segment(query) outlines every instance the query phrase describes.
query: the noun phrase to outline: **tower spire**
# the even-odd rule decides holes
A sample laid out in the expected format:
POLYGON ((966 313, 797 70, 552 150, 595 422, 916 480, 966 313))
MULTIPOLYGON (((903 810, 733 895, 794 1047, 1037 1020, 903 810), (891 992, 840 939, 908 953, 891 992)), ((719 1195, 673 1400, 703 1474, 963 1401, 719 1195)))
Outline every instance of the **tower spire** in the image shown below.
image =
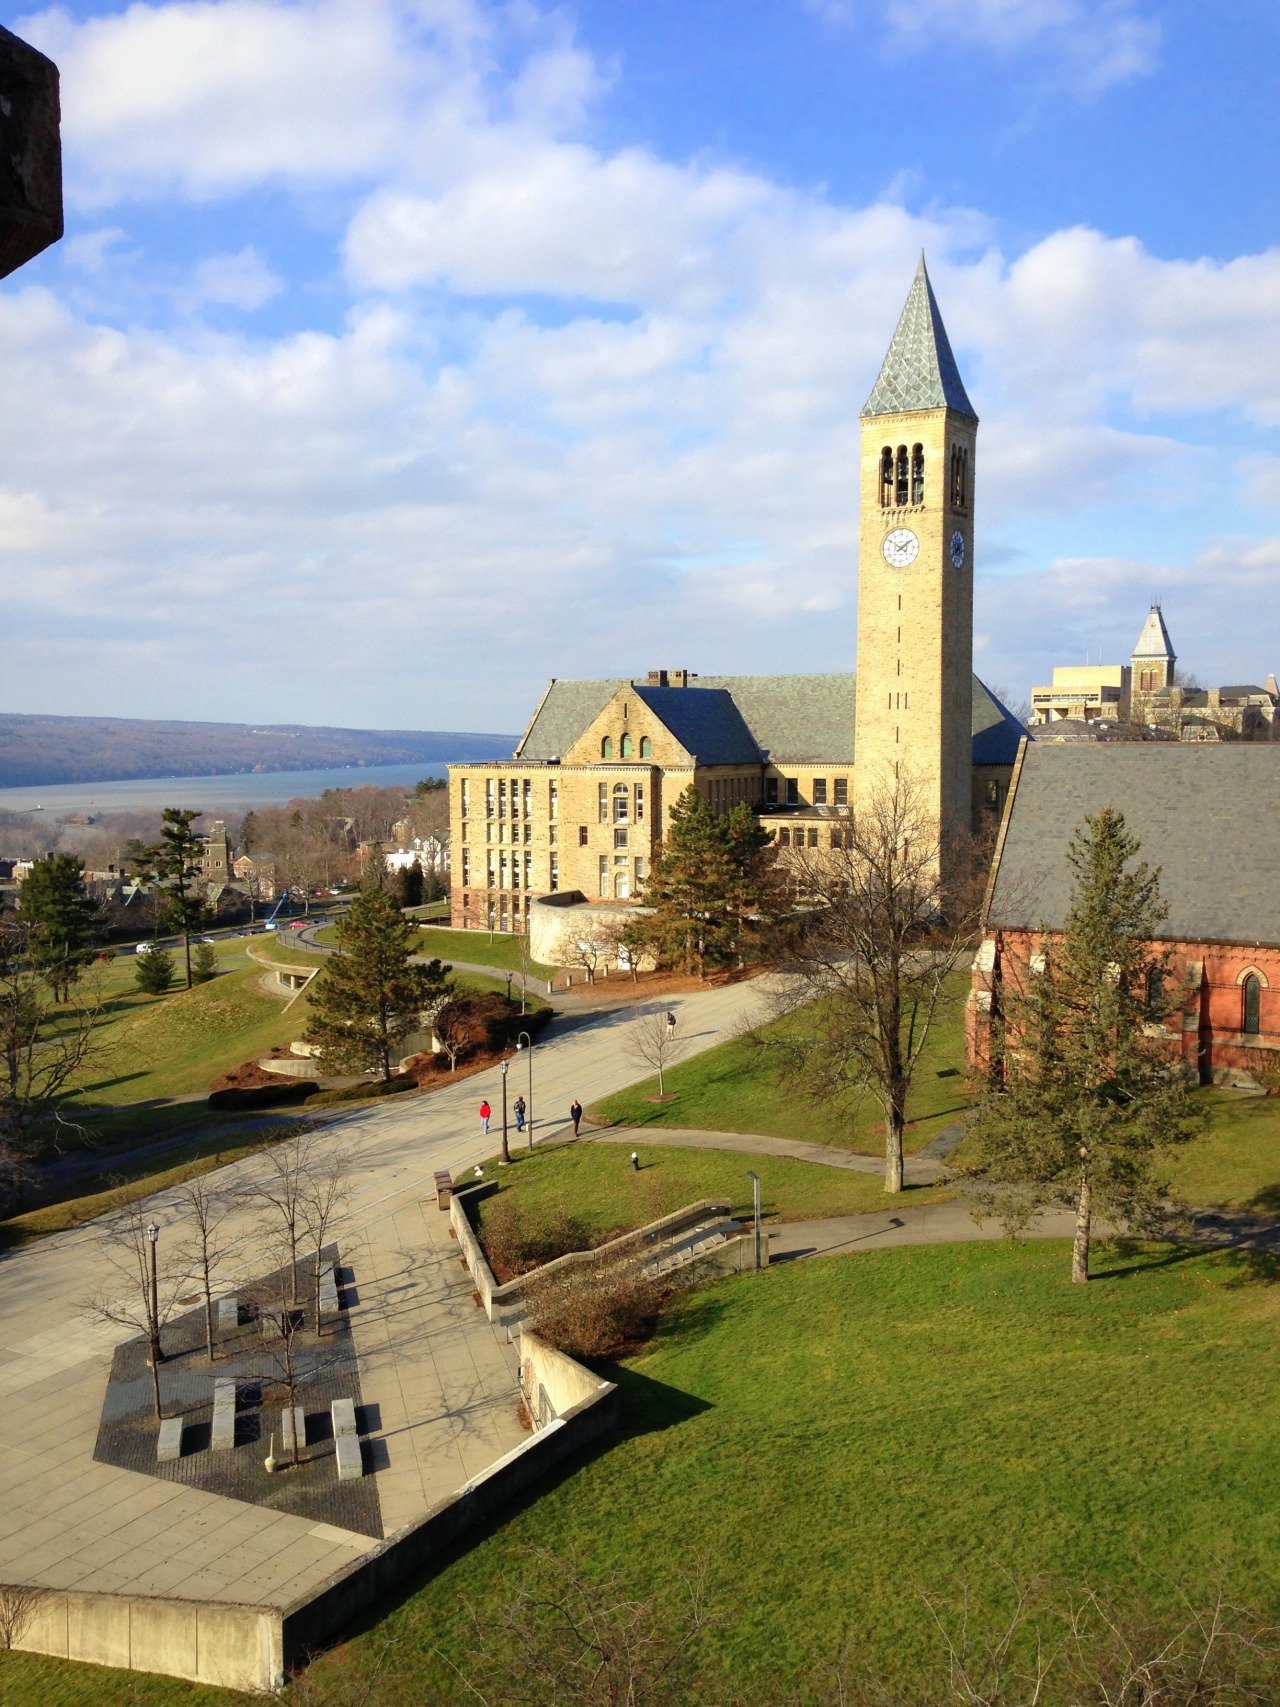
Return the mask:
POLYGON ((876 383, 862 411, 862 418, 946 406, 975 421, 977 417, 963 385, 930 281, 922 248, 917 271, 876 383))

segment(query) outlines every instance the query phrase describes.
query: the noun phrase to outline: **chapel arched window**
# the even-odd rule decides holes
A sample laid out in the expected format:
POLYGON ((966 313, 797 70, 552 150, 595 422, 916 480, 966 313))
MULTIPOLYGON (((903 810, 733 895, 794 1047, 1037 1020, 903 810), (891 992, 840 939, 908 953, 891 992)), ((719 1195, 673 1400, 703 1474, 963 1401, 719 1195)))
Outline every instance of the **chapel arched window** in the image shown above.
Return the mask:
POLYGON ((1250 1035, 1257 1035, 1260 1030, 1260 1001, 1261 987, 1259 979, 1251 974, 1243 982, 1243 1031, 1250 1035))

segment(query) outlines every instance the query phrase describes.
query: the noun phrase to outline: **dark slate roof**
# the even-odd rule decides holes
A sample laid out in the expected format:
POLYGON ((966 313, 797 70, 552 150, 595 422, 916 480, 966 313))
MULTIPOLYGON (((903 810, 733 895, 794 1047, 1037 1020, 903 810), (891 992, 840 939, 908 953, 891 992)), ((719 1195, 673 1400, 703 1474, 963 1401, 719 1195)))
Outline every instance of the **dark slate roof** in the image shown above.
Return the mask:
MULTIPOLYGON (((852 764, 855 754, 855 674, 849 673, 765 676, 690 676, 690 687, 660 689, 623 678, 551 682, 515 756, 530 763, 564 755, 620 688, 631 686, 703 764, 758 762, 762 756, 783 762, 852 764), (724 709, 724 697, 730 697, 736 720, 724 709), (729 758, 712 757, 713 752, 729 752, 729 758)), ((1023 730, 975 675, 973 679, 973 763, 1012 765, 1023 730)))
POLYGON ((947 406, 972 419, 978 419, 964 387, 929 279, 922 251, 919 266, 878 377, 862 413, 863 418, 919 409, 947 406))
POLYGON ((1071 872, 1065 856, 1070 837, 1087 816, 1111 805, 1123 812, 1128 829, 1141 841, 1140 857, 1161 868, 1161 892, 1170 912, 1160 935, 1168 939, 1280 945, 1280 748, 1272 744, 1037 744, 1027 749, 1013 799, 989 915, 992 927, 1061 928, 1069 902, 1071 872))
POLYGON ((697 687, 654 687, 635 685, 635 697, 653 712, 685 749, 703 765, 759 764, 762 754, 731 693, 722 688, 714 688, 700 682, 697 687))
POLYGON ((1131 655, 1131 659, 1146 658, 1165 659, 1173 663, 1176 659, 1160 605, 1152 605, 1142 631, 1131 655))

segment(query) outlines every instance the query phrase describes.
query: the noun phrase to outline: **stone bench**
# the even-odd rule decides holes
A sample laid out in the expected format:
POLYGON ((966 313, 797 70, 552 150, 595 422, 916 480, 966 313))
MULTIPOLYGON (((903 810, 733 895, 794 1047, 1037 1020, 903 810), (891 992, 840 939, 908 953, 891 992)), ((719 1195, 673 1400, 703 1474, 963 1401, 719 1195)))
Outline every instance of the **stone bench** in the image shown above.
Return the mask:
POLYGON ((183 1416, 164 1418, 160 1424, 157 1448, 157 1463, 175 1462, 181 1458, 184 1421, 183 1416))
POLYGON ((221 1379, 214 1382, 214 1392, 211 1447, 214 1451, 234 1449, 235 1444, 236 1404, 236 1384, 234 1379, 221 1379))
POLYGON ((321 1315, 326 1316, 336 1315, 340 1308, 340 1303, 333 1263, 326 1263, 321 1267, 319 1291, 321 1315))
POLYGON ((299 1453, 305 1448, 306 1442, 305 1411, 303 1406, 298 1405, 292 1407, 286 1406, 281 1410, 281 1455, 293 1459, 295 1439, 299 1453))
POLYGON ((451 1202, 452 1188, 452 1177, 448 1170, 437 1170, 434 1175, 434 1184, 438 1209, 448 1212, 451 1202))
POLYGON ((360 1442, 356 1427, 354 1399, 343 1398, 332 1401, 331 1412, 339 1481, 359 1480, 363 1474, 363 1460, 360 1442))
POLYGON ((233 1331, 239 1326, 239 1311, 238 1298, 233 1295, 223 1296, 218 1301, 218 1327, 220 1332, 233 1331))

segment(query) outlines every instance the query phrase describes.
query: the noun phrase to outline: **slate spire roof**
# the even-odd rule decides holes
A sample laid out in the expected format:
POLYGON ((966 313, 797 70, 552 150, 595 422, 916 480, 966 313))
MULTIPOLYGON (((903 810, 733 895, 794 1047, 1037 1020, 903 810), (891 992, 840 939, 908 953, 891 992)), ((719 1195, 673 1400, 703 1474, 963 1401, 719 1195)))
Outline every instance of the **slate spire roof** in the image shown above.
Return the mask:
POLYGON ((1158 604, 1153 604, 1132 654, 1133 659, 1146 658, 1167 660, 1171 667, 1177 660, 1163 618, 1161 608, 1158 604))
POLYGON ((928 275, 922 250, 919 265, 879 376, 862 412, 863 418, 919 409, 947 406, 974 420, 978 419, 962 382, 928 275))

